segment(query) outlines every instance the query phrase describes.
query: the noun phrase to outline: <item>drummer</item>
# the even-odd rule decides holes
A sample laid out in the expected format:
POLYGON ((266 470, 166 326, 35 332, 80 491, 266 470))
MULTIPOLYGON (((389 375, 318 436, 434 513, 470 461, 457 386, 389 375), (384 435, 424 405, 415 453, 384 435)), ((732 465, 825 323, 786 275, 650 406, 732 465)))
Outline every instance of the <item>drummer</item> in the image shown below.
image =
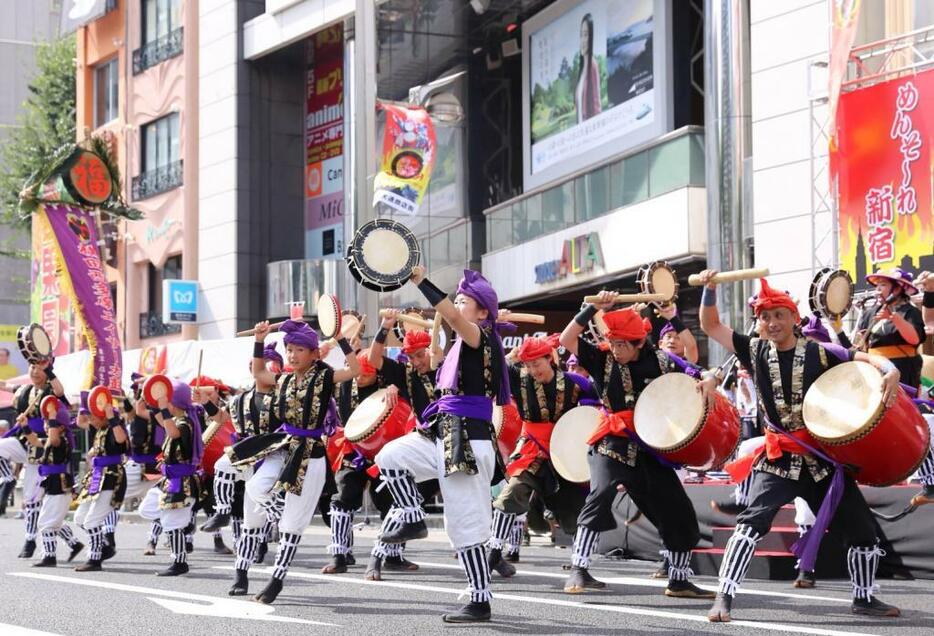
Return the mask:
MULTIPOLYGON (((753 370, 759 399, 768 420, 782 427, 787 433, 767 430, 765 448, 754 462, 748 508, 738 514, 736 529, 727 546, 721 566, 719 591, 707 618, 713 622, 730 622, 733 599, 745 576, 757 543, 767 533, 778 510, 797 496, 802 496, 815 510, 821 504, 831 483, 832 466, 801 445, 816 446, 805 428, 801 413, 803 398, 809 387, 824 371, 852 357, 870 362, 883 373, 883 396, 887 405, 893 403, 897 394, 899 373, 892 363, 882 357, 848 353, 841 348, 809 341, 794 330, 799 321, 797 305, 789 295, 772 289, 764 278, 754 308, 764 338, 746 336, 721 323, 716 307, 716 285, 709 282, 716 272, 708 269, 700 274, 705 286, 700 314, 702 328, 707 335, 735 354, 743 366, 753 370)), ((875 576, 881 554, 871 513, 854 480, 847 474, 837 513, 850 545, 847 560, 853 588, 852 613, 873 616, 898 616, 899 610, 874 596, 875 576)), ((834 513, 821 505, 817 523, 834 513)), ((809 534, 805 541, 819 541, 820 536, 809 534)), ((809 552, 815 555, 813 543, 809 552)))
MULTIPOLYGON (((617 527, 612 508, 620 484, 625 488, 633 502, 659 530, 670 566, 666 596, 694 598, 712 598, 713 594, 699 588, 689 581, 691 555, 700 535, 694 509, 674 468, 633 440, 633 410, 638 397, 650 381, 669 371, 672 358, 647 341, 648 330, 640 315, 631 308, 608 311, 603 317, 608 329, 609 350, 605 351, 581 336, 598 310, 612 309, 618 294, 603 290, 598 303, 586 305, 562 333, 560 341, 590 373, 606 410, 596 431, 589 440, 590 492, 577 521, 571 572, 564 589, 569 594, 604 588, 605 584, 592 577, 588 570, 600 533, 617 527)), ((705 400, 711 400, 717 381, 710 375, 697 386, 705 400)), ((697 373, 699 369, 685 364, 685 369, 697 373)))
MULTIPOLYGON (((54 395, 67 403, 64 397, 64 387, 53 371, 52 360, 31 363, 29 367, 29 377, 30 383, 22 386, 14 393, 13 403, 16 414, 16 424, 0 442, 0 460, 5 460, 8 466, 19 464, 23 465, 23 515, 25 523, 25 542, 18 558, 32 558, 36 548, 37 525, 41 501, 41 493, 39 484, 38 465, 42 452, 41 445, 30 443, 29 438, 32 433, 40 437, 45 437, 42 420, 39 413, 39 406, 41 399, 48 395, 54 395)), ((4 479, 15 480, 12 473, 4 479)))
POLYGON ((239 546, 234 582, 229 595, 246 595, 248 587, 248 570, 254 559, 266 519, 265 511, 276 505, 279 491, 285 491, 285 505, 279 524, 280 538, 272 578, 254 600, 268 604, 274 602, 281 590, 290 565, 296 554, 303 532, 310 522, 324 486, 326 476, 325 435, 335 433, 337 416, 333 397, 336 385, 360 375, 360 365, 347 339, 342 336, 336 341, 346 357, 346 366, 336 370, 321 360, 317 333, 304 322, 287 320, 278 329, 285 333, 286 359, 291 371, 277 374, 267 369, 264 354, 264 341, 271 329, 267 320, 256 324, 252 371, 257 383, 275 386, 267 415, 270 431, 234 445, 233 452, 246 459, 253 457, 264 460, 246 484, 246 499, 244 503, 244 527, 239 546))
MULTIPOLYGON (((378 370, 381 385, 394 389, 400 398, 408 402, 412 407, 416 418, 420 418, 425 409, 437 398, 432 368, 433 360, 438 363, 444 354, 436 347, 432 351, 432 338, 428 332, 416 329, 406 330, 403 336, 402 353, 405 357, 405 362, 395 360, 384 355, 385 345, 390 330, 396 327, 398 310, 387 310, 369 352, 369 363, 378 370)), ((401 553, 401 544, 389 544, 377 539, 373 547, 365 575, 366 580, 382 580, 382 567, 392 570, 415 571, 419 566, 404 558, 401 553)), ((436 478, 416 484, 422 500, 430 499, 439 491, 436 478)))
POLYGON ((89 453, 88 470, 83 480, 81 489, 77 497, 78 507, 75 513, 75 523, 87 532, 89 540, 89 556, 87 562, 74 569, 80 572, 102 571, 101 563, 115 555, 115 548, 105 540, 104 522, 108 515, 122 505, 126 489, 126 478, 124 466, 124 455, 128 449, 128 436, 123 419, 114 409, 112 403, 108 402, 104 404, 104 418, 90 413, 84 414, 80 412, 76 421, 79 427, 91 431, 93 439, 89 453))
MULTIPOLYGON (((234 538, 237 543, 238 559, 245 558, 240 555, 241 548, 245 550, 247 546, 240 542, 244 512, 244 484, 253 475, 255 462, 244 462, 235 449, 244 450, 256 436, 268 432, 270 398, 275 386, 257 379, 251 387, 235 396, 229 401, 228 408, 237 436, 238 444, 227 448, 214 465, 213 491, 215 502, 215 513, 200 529, 206 532, 215 532, 233 523, 234 538)), ((262 563, 268 550, 268 542, 282 513, 282 506, 274 506, 266 510, 267 520, 253 558, 255 563, 262 563)), ((262 356, 266 369, 274 374, 280 374, 285 363, 274 342, 264 345, 262 356)))
POLYGON ((504 559, 502 552, 518 516, 528 514, 531 496, 536 492, 552 512, 565 532, 572 536, 576 532, 577 518, 584 501, 584 493, 579 485, 567 481, 557 474, 550 461, 550 442, 555 423, 568 411, 576 407, 583 396, 594 398, 589 380, 560 370, 555 363, 557 336, 547 338, 527 338, 512 354, 522 365, 509 365, 510 391, 523 422, 520 437, 506 469, 508 481, 493 504, 492 536, 487 543, 490 568, 507 578, 515 575, 515 567, 504 559))
POLYGON ((658 348, 668 353, 672 354, 693 364, 698 362, 699 354, 696 340, 692 332, 684 325, 679 316, 676 305, 672 303, 658 307, 657 312, 660 317, 666 320, 659 333, 659 343, 658 348))
POLYGON ((490 621, 490 572, 484 545, 489 538, 491 520, 490 487, 499 471, 492 423, 493 401, 503 406, 510 402, 509 381, 501 341, 496 329, 498 297, 488 281, 475 271, 466 270, 459 284, 454 303, 425 277, 424 267, 415 266, 411 280, 454 330, 457 338, 439 371, 436 386, 443 396, 422 412, 424 427, 388 443, 376 457, 382 478, 392 494, 398 513, 388 515, 382 525, 380 537, 385 543, 399 543, 428 536, 416 482, 438 478, 444 502, 445 528, 468 579, 470 602, 459 611, 442 617, 445 622, 460 623, 490 621))

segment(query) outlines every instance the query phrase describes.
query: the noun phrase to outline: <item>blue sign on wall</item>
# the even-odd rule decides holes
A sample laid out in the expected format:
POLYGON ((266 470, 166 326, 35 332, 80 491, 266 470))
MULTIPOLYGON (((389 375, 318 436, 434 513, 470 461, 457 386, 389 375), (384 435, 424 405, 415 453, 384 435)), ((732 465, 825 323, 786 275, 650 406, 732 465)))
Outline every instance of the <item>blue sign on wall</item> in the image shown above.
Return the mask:
POLYGON ((198 282, 183 280, 163 280, 163 323, 196 323, 198 319, 198 282))

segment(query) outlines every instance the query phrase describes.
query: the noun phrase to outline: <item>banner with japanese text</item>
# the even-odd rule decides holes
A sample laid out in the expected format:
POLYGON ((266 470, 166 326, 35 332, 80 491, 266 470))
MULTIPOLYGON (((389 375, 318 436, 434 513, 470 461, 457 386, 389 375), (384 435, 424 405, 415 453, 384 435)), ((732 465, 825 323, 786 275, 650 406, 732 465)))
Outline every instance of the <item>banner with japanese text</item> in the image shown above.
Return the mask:
POLYGON ((877 270, 897 267, 914 272, 934 269, 934 202, 931 195, 934 182, 934 155, 931 151, 934 134, 934 70, 841 94, 837 115, 837 148, 831 155, 831 171, 838 177, 839 243, 840 267, 850 272, 859 288, 866 288, 865 275, 877 270))
POLYGON ((374 180, 374 205, 383 204, 396 211, 411 215, 415 215, 427 189, 435 159, 436 139, 433 124, 425 108, 409 108, 381 103, 377 106, 385 112, 385 123, 381 167, 374 180))
POLYGON ((42 326, 49 336, 52 346, 53 355, 59 356, 74 352, 72 333, 73 314, 70 296, 62 293, 57 274, 57 245, 50 227, 37 214, 32 219, 31 235, 33 259, 32 266, 31 321, 42 326))
POLYGON ((52 234, 51 257, 54 261, 60 295, 68 297, 76 312, 81 331, 91 355, 92 370, 87 385, 102 385, 117 391, 121 390, 122 372, 122 354, 117 328, 114 304, 98 246, 98 233, 94 218, 89 211, 81 207, 63 204, 44 204, 35 215, 36 223, 52 234))

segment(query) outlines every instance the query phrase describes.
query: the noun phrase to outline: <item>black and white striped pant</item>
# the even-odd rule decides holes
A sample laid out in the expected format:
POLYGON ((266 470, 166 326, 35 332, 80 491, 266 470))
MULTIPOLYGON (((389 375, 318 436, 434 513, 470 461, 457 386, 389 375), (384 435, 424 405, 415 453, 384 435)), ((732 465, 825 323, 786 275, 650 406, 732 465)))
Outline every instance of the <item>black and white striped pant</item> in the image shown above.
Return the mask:
POLYGON ((344 509, 332 502, 330 506, 330 530, 331 542, 327 549, 328 553, 334 555, 347 555, 351 550, 353 531, 353 523, 354 513, 344 509))
POLYGON ((154 546, 157 545, 159 538, 163 532, 163 528, 160 519, 152 520, 150 527, 150 532, 148 542, 154 546))
POLYGON ((298 546, 301 540, 301 534, 285 532, 281 534, 277 552, 272 576, 280 581, 285 579, 287 572, 292 561, 296 555, 298 546))
POLYGON ((258 549, 264 538, 262 528, 250 528, 244 527, 236 544, 236 559, 235 566, 237 570, 249 570, 254 561, 255 556, 258 549))
POLYGON ((886 554, 878 545, 871 546, 853 546, 849 548, 847 556, 847 563, 853 589, 853 598, 862 600, 870 601, 877 590, 875 580, 880 558, 886 554))
POLYGON ((663 550, 662 554, 668 562, 669 566, 669 579, 672 581, 685 581, 689 580, 693 572, 690 566, 691 561, 692 551, 675 551, 663 550))
POLYGON ((99 525, 85 529, 89 539, 89 559, 92 561, 100 561, 102 557, 102 552, 104 545, 104 533, 103 526, 99 525))
POLYGON ((735 596, 737 590, 743 581, 755 552, 755 548, 761 537, 752 527, 738 524, 727 544, 719 572, 719 593, 735 596))
POLYGON ((70 547, 74 547, 78 542, 78 541, 71 527, 67 524, 63 524, 61 528, 58 533, 58 537, 62 539, 70 547))
POLYGON ((57 553, 57 543, 59 532, 52 530, 44 530, 42 533, 42 537, 43 557, 48 558, 55 558, 57 553))
POLYGON ((119 521, 119 512, 117 509, 113 509, 107 516, 104 522, 104 529, 105 533, 114 533, 117 525, 119 521))
POLYGON ((184 528, 178 528, 167 532, 173 559, 175 563, 184 563, 187 561, 186 538, 186 533, 184 528))
POLYGON ((415 523, 424 519, 425 513, 422 507, 423 501, 413 477, 408 471, 393 469, 381 469, 381 479, 392 496, 396 507, 400 510, 400 517, 403 523, 415 523))
POLYGON ((487 543, 488 549, 503 550, 506 542, 512 531, 516 516, 515 514, 508 513, 494 507, 492 521, 491 536, 487 543))
POLYGON ((215 501, 214 509, 217 514, 231 514, 235 493, 236 479, 237 473, 216 470, 213 479, 213 489, 215 501))
POLYGON ((578 525, 573 545, 572 566, 586 569, 590 567, 590 558, 597 546, 600 534, 582 525, 578 525))
POLYGON ((6 457, 0 457, 0 485, 9 482, 15 481, 12 470, 12 464, 6 457))
MULTIPOLYGON (((395 532, 404 525, 402 518, 402 512, 400 508, 393 506, 383 520, 380 528, 379 535, 395 532)), ((370 555, 385 559, 388 557, 401 556, 402 550, 401 544, 387 544, 377 538, 370 555)))
POLYGON ((752 482, 752 473, 740 482, 736 484, 733 495, 736 504, 745 506, 749 504, 749 494, 752 482))
POLYGON ((28 541, 35 541, 37 537, 38 522, 41 505, 41 500, 37 501, 27 502, 23 504, 23 510, 25 526, 25 539, 28 541))
POLYGON ((527 524, 527 514, 517 515, 513 523, 509 538, 508 537, 507 543, 510 554, 519 554, 524 537, 525 531, 527 524))
POLYGON ((457 553, 468 580, 468 587, 470 594, 470 601, 476 603, 492 601, 491 582, 491 576, 485 547, 481 543, 470 547, 458 549, 457 553))

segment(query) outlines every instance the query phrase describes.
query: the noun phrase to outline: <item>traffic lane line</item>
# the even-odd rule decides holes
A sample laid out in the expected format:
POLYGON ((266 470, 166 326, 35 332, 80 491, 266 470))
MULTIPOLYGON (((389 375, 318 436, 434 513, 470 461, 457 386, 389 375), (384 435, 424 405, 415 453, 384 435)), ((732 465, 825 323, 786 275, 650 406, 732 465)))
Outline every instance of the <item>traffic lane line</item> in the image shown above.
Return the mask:
POLYGON ((4 636, 60 636, 62 635, 52 632, 42 631, 5 623, 0 623, 0 633, 4 633, 4 636))
MULTIPOLYGON (((600 605, 562 599, 495 592, 493 600, 565 607, 638 616, 645 616, 669 620, 698 622, 707 625, 711 624, 704 615, 610 605, 600 605)), ((349 584, 363 586, 374 586, 399 589, 405 591, 421 591, 429 593, 455 594, 459 597, 467 594, 464 588, 455 588, 389 581, 369 581, 361 579, 300 572, 291 570, 288 577, 325 582, 333 584, 349 584)), ((807 627, 800 625, 758 621, 734 620, 728 623, 719 623, 728 629, 734 627, 740 628, 820 636, 878 636, 872 633, 807 627)), ((271 574, 273 568, 254 568, 250 571, 271 574)), ((228 566, 216 566, 212 568, 231 571, 235 568, 228 566)))

